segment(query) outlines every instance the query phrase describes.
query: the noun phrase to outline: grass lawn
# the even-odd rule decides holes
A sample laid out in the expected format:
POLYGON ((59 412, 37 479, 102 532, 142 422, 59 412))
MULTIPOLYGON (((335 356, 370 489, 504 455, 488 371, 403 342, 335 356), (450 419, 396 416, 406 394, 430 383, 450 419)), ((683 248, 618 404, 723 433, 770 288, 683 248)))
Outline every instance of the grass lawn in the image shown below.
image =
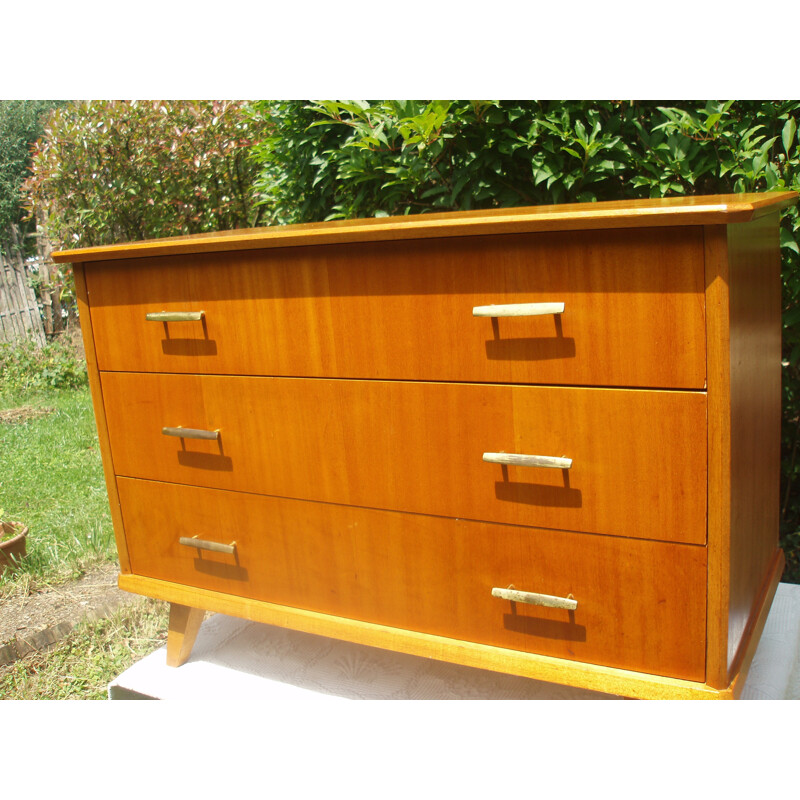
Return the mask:
MULTIPOLYGON (((116 561, 116 552, 89 389, 85 388, 15 392, 0 391, 0 504, 4 519, 23 522, 29 527, 28 556, 15 570, 8 570, 0 579, 0 614, 4 603, 42 587, 57 585, 76 578, 94 566, 116 561)), ((132 664, 166 642, 167 605, 141 597, 105 619, 78 624, 61 643, 43 652, 34 653, 0 669, 0 700, 51 699, 105 699, 108 683, 132 664)))
POLYGON ((30 408, 43 414, 36 416, 29 412, 21 412, 17 421, 0 421, 0 452, 2 456, 2 473, 0 477, 0 507, 6 520, 20 521, 29 527, 28 556, 16 573, 0 578, 0 597, 8 583, 26 576, 51 582, 75 577, 90 564, 116 559, 110 514, 89 390, 84 387, 13 395, 0 395, 0 411, 30 408))
POLYGON ((5 668, 0 667, 0 700, 26 700, 30 699, 71 700, 107 699, 107 685, 130 666, 165 643, 167 635, 167 605, 147 598, 141 598, 129 606, 125 606, 106 619, 80 623, 62 643, 47 651, 32 654, 5 668))

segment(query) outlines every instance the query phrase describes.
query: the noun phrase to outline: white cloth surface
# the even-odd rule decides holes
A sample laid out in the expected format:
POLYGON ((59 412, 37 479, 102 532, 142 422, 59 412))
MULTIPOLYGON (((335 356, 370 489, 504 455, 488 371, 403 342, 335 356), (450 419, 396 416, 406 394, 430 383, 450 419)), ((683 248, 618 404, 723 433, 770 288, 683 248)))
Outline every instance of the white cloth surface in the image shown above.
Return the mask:
POLYGON ((753 659, 741 699, 800 699, 800 585, 788 584, 779 584, 760 642, 753 659))
MULTIPOLYGON (((160 648, 121 674, 109 687, 109 699, 233 700, 310 701, 353 699, 615 699, 609 695, 481 670, 288 630, 216 614, 204 621, 188 662, 178 669, 166 667, 166 647, 160 648)), ((780 584, 742 694, 742 699, 800 699, 800 585, 780 584)))

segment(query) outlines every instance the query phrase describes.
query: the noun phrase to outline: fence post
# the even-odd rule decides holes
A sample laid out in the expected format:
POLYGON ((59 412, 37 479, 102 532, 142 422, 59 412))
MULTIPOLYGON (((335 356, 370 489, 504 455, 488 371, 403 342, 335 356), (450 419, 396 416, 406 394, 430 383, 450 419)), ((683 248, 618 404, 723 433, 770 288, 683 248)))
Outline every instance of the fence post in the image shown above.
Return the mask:
POLYGON ((21 339, 32 339, 40 346, 45 345, 45 334, 35 292, 29 283, 23 252, 20 246, 19 233, 12 225, 7 238, 7 244, 0 249, 0 340, 10 342, 21 339))
POLYGON ((41 282, 39 290, 44 312, 44 321, 45 333, 49 336, 63 332, 65 328, 60 297, 61 286, 57 279, 58 275, 58 269, 51 257, 52 247, 47 231, 47 211, 42 209, 37 209, 36 218, 36 243, 38 258, 38 265, 41 282))

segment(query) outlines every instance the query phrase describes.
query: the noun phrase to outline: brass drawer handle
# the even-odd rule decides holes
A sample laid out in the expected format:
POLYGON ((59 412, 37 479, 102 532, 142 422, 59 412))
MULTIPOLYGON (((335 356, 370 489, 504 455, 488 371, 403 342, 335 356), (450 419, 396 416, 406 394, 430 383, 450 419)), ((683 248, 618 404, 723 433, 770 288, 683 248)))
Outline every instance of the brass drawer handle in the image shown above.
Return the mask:
POLYGON ((199 321, 203 319, 204 315, 204 311, 192 312, 169 312, 163 311, 161 312, 152 312, 146 314, 146 321, 170 322, 199 321))
POLYGON ((505 317, 528 316, 537 316, 553 314, 560 314, 564 312, 565 304, 562 302, 544 302, 542 303, 528 303, 518 304, 481 306, 473 308, 473 316, 482 317, 505 317))
POLYGON ((572 459, 564 457, 559 457, 505 453, 483 453, 483 460, 486 462, 522 466, 551 468, 570 469, 572 465, 572 459))
POLYGON ((577 601, 570 595, 566 598, 535 593, 519 591, 515 589, 510 589, 492 588, 491 595, 495 597, 506 600, 547 607, 557 608, 569 610, 575 610, 577 607, 577 601))
POLYGON ((196 537, 179 537, 179 544, 204 550, 229 554, 235 554, 236 548, 236 542, 234 541, 227 545, 211 541, 200 539, 196 537))
POLYGON ((180 427, 162 427, 162 435, 191 439, 212 440, 218 440, 220 435, 220 430, 209 430, 185 428, 180 427))

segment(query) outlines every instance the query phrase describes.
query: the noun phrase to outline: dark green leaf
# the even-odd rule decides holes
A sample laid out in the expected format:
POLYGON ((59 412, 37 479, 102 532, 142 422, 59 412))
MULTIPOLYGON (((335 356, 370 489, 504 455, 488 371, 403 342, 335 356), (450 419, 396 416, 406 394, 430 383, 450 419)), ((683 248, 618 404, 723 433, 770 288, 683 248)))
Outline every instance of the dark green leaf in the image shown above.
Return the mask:
POLYGON ((780 247, 794 252, 800 254, 800 250, 797 239, 785 228, 781 226, 780 233, 780 247))
POLYGON ((790 155, 796 137, 797 127, 796 123, 793 117, 789 117, 783 128, 781 136, 784 149, 787 156, 790 155))

